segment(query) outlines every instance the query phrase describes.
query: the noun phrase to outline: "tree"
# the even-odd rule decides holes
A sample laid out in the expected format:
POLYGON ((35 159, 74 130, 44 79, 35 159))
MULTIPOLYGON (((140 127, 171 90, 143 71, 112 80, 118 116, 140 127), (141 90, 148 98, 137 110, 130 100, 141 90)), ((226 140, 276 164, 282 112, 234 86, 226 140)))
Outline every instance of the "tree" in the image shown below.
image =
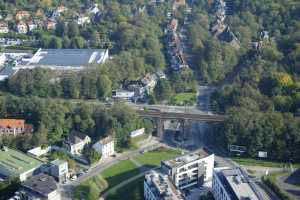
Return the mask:
POLYGON ((97 162, 101 159, 101 154, 96 151, 92 148, 89 150, 88 157, 89 161, 92 165, 93 164, 97 162))
POLYGON ((160 79, 162 80, 159 80, 154 90, 155 95, 156 99, 160 101, 165 100, 169 100, 171 97, 173 92, 171 87, 169 81, 164 79, 160 79))
POLYGON ((98 91, 97 93, 99 98, 102 99, 106 97, 109 97, 111 95, 112 87, 112 83, 110 79, 109 79, 107 75, 103 74, 100 74, 99 78, 98 76, 97 85, 97 91, 98 91))

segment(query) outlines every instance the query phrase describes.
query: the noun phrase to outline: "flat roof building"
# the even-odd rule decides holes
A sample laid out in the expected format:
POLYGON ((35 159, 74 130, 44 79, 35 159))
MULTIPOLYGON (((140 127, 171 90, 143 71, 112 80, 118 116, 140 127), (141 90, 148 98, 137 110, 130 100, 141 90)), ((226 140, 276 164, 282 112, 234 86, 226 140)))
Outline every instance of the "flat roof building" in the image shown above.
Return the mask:
POLYGON ((6 147, 2 147, 0 150, 0 175, 4 177, 4 178, 13 177, 19 177, 20 181, 25 181, 28 177, 32 176, 37 169, 43 164, 42 162, 16 150, 11 149, 6 147))
POLYGON ((166 174, 159 170, 152 170, 151 172, 145 175, 144 186, 144 194, 145 200, 183 200, 185 199, 183 195, 180 190, 177 190, 177 189, 170 180, 168 176, 166 174))
POLYGON ((17 66, 20 68, 33 68, 37 67, 48 68, 55 70, 81 70, 92 64, 101 64, 105 62, 108 58, 109 54, 107 49, 39 49, 33 56, 29 61, 29 62, 23 65, 17 66))
POLYGON ((214 164, 214 154, 209 155, 201 150, 196 152, 191 153, 172 159, 166 161, 162 161, 162 168, 170 177, 175 186, 179 189, 185 189, 197 185, 202 185, 207 182, 211 181, 213 172, 214 164))
POLYGON ((229 169, 227 168, 221 168, 217 169, 218 168, 214 169, 212 190, 215 200, 263 200, 262 196, 261 195, 257 189, 254 184, 242 170, 238 168, 229 169))

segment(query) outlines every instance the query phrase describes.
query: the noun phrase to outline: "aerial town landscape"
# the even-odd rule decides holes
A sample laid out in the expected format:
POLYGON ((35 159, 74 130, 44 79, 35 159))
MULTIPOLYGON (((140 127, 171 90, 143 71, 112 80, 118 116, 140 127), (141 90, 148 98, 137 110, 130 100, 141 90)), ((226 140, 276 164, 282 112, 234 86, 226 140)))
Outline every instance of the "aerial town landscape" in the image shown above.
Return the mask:
POLYGON ((0 200, 300 200, 300 0, 0 0, 0 200))

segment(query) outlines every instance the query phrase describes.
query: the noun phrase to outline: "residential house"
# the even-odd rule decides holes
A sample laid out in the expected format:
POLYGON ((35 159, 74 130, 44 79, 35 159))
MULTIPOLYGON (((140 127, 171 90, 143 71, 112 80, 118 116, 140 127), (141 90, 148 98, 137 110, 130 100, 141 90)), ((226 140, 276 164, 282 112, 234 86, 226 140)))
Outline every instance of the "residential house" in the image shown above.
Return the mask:
POLYGON ((112 136, 108 136, 100 140, 93 145, 93 149, 99 153, 101 153, 103 159, 107 158, 115 153, 114 148, 114 140, 112 136))
POLYGON ((169 29, 171 29, 173 31, 177 31, 178 25, 178 20, 174 18, 173 18, 170 23, 169 25, 169 29))
POLYGON ((18 33, 27 34, 28 32, 28 28, 26 23, 22 21, 20 21, 17 25, 17 31, 18 33))
POLYGON ((119 90, 114 90, 112 93, 112 98, 117 99, 131 100, 134 96, 136 94, 132 91, 123 90, 117 89, 119 90))
POLYGON ((63 5, 61 5, 57 7, 56 12, 61 13, 65 12, 69 9, 63 5))
POLYGON ((54 178, 48 175, 42 173, 40 174, 32 177, 26 181, 21 184, 21 189, 16 192, 14 197, 10 198, 13 200, 60 200, 61 198, 60 192, 58 190, 57 184, 54 178))
POLYGON ((148 75, 147 73, 143 79, 141 79, 141 83, 145 86, 148 93, 151 93, 154 89, 156 85, 158 80, 157 79, 156 75, 154 74, 152 74, 148 73, 148 75))
POLYGON ((39 8, 39 10, 38 8, 35 14, 36 17, 41 19, 45 18, 45 14, 43 10, 44 9, 39 8))
POLYGON ((0 119, 0 135, 11 135, 16 136, 22 134, 28 133, 32 133, 33 131, 33 126, 30 124, 26 124, 24 120, 12 119, 0 119))
POLYGON ((92 14, 96 14, 95 15, 100 11, 97 3, 96 2, 93 6, 88 9, 88 13, 92 14))
POLYGON ((31 20, 27 22, 29 32, 33 31, 34 30, 38 27, 36 23, 32 20, 31 20))
POLYGON ((9 31, 8 24, 5 22, 0 22, 0 33, 8 33, 9 31))
POLYGON ((80 132, 73 130, 64 141, 64 145, 69 152, 73 155, 82 155, 83 151, 86 146, 87 145, 91 143, 91 138, 88 136, 80 132))
POLYGON ((53 20, 47 20, 45 23, 45 28, 48 30, 55 30, 56 29, 56 25, 57 23, 53 20))
POLYGON ((21 21, 26 20, 30 18, 30 13, 29 12, 24 10, 21 10, 17 12, 15 17, 17 21, 21 21))
POLYGON ((83 15, 85 14, 81 14, 77 16, 77 24, 80 25, 89 24, 91 21, 89 17, 90 16, 83 15))

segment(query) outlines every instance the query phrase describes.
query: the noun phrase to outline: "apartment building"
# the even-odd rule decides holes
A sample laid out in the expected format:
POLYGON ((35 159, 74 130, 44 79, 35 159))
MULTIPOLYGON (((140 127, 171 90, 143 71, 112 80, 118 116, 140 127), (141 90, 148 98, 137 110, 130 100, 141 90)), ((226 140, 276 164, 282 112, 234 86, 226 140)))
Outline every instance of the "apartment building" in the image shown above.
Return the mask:
POLYGON ((93 147, 97 152, 101 153, 102 157, 102 158, 106 158, 113 155, 115 153, 114 148, 114 140, 112 136, 108 136, 100 140, 93 145, 93 147))
POLYGON ((215 168, 213 174, 212 190, 215 200, 263 200, 263 198, 259 192, 254 184, 242 170, 238 168, 231 169, 227 168, 215 168))
POLYGON ((154 170, 149 173, 145 175, 144 186, 144 196, 145 200, 183 200, 185 199, 183 195, 180 190, 177 190, 167 175, 163 172, 159 170, 154 170))
POLYGON ((210 155, 203 151, 199 151, 191 153, 177 158, 165 161, 162 161, 161 166, 165 172, 170 178, 175 186, 179 189, 185 189, 197 185, 201 185, 211 180, 212 180, 213 171, 214 165, 214 154, 210 155))
POLYGON ((32 133, 33 131, 33 127, 31 124, 27 124, 26 125, 25 120, 13 119, 0 119, 0 135, 11 135, 15 136, 26 133, 32 133))

